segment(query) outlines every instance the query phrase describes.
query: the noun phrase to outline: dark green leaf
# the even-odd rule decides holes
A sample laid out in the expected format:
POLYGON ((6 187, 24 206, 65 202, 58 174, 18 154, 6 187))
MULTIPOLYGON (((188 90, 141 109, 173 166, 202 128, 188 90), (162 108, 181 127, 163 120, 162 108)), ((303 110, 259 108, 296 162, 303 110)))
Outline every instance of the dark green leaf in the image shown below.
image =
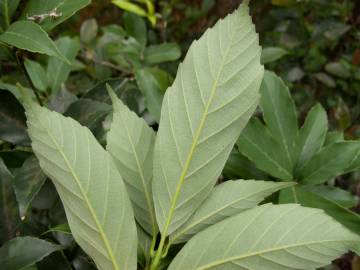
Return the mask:
POLYGON ((342 131, 332 131, 327 133, 326 138, 324 144, 324 146, 337 142, 344 141, 344 135, 342 131))
POLYGON ((10 24, 12 15, 13 15, 17 8, 19 4, 20 0, 0 0, 0 26, 2 29, 6 29, 10 24))
POLYGON ((323 183, 332 178, 343 173, 344 171, 351 163, 357 156, 360 150, 360 141, 346 141, 342 142, 338 142, 327 146, 322 149, 318 152, 309 160, 305 163, 303 167, 299 173, 299 179, 302 183, 317 184, 323 183))
POLYGON ((53 93, 50 99, 50 101, 48 105, 49 108, 56 111, 60 113, 64 113, 72 103, 79 99, 73 93, 69 92, 66 88, 62 87, 60 90, 53 93))
POLYGON ((129 12, 125 12, 123 16, 124 23, 125 29, 128 34, 129 35, 135 38, 142 46, 143 47, 145 47, 147 42, 147 36, 146 25, 144 19, 134 14, 129 12))
POLYGON ((19 237, 5 243, 0 249, 0 260, 1 270, 21 270, 26 268, 32 265, 41 260, 45 257, 54 252, 61 249, 62 247, 40 239, 32 237, 19 237))
POLYGON ((27 72, 32 82, 36 88, 42 91, 46 90, 48 86, 48 83, 46 74, 45 70, 41 65, 40 63, 27 59, 26 59, 24 63, 27 72))
MULTIPOLYGON (((0 226, 0 246, 6 241, 16 236, 16 231, 20 222, 16 200, 15 194, 12 187, 13 177, 9 171, 1 158, 0 159, 0 221, 1 219, 0 226)), ((0 258, 1 261, 1 255, 0 258)))
POLYGON ((79 10, 90 4, 91 0, 29 0, 22 14, 22 18, 30 17, 36 15, 48 14, 52 12, 56 12, 59 16, 56 18, 52 18, 48 16, 40 23, 41 27, 47 31, 49 31, 56 26, 66 20, 73 15, 79 10))
POLYGON ((44 175, 35 156, 31 156, 25 161, 23 165, 20 169, 15 176, 13 185, 18 203, 19 207, 20 216, 24 217, 29 206, 31 202, 36 195, 40 190, 44 183, 46 179, 45 173, 44 175))
POLYGON ((164 44, 156 45, 152 45, 146 48, 144 52, 144 61, 150 64, 156 64, 169 61, 174 61, 178 59, 181 55, 181 51, 178 44, 174 43, 162 43, 164 44))
POLYGON ((17 21, 10 26, 4 34, 0 35, 0 41, 4 42, 12 46, 32 52, 37 53, 46 54, 50 56, 55 56, 63 61, 68 62, 66 58, 59 50, 53 41, 49 37, 45 31, 37 24, 31 21, 17 21))
POLYGON ((11 93, 6 91, 0 91, 0 139, 14 144, 23 145, 29 145, 30 143, 29 138, 26 131, 26 120, 23 107, 11 93))

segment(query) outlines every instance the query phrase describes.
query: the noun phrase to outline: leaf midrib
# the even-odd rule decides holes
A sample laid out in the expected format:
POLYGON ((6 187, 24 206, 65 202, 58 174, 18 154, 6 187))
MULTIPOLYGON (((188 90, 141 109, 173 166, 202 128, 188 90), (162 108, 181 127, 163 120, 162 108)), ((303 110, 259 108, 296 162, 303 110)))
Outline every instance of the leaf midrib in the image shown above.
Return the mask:
POLYGON ((83 188, 77 175, 76 174, 67 157, 60 146, 52 135, 49 129, 45 126, 43 126, 59 152, 63 158, 71 174, 79 188, 82 196, 83 196, 84 201, 90 212, 94 220, 97 227, 98 227, 99 233, 104 243, 111 262, 113 266, 114 270, 120 270, 120 269, 116 261, 110 245, 106 235, 95 213, 94 209, 93 209, 84 189, 83 188))
POLYGON ((346 243, 358 243, 358 241, 354 240, 348 240, 344 241, 336 240, 326 240, 322 241, 315 241, 303 242, 295 244, 282 246, 274 248, 265 249, 260 251, 255 252, 251 252, 247 254, 237 256, 233 256, 222 260, 216 261, 200 267, 194 268, 194 270, 205 270, 230 262, 245 259, 256 256, 259 256, 263 254, 279 251, 284 250, 291 248, 295 248, 305 246, 327 243, 339 242, 346 243))

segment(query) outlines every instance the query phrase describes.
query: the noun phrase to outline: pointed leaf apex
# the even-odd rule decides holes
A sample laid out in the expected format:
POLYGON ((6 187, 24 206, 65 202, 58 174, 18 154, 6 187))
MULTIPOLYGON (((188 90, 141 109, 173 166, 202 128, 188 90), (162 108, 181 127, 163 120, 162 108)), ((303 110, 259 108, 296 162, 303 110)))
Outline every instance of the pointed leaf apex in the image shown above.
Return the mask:
POLYGON ((17 86, 21 94, 21 100, 23 105, 26 110, 27 111, 31 110, 36 103, 32 98, 31 93, 26 89, 19 83, 17 83, 17 86))

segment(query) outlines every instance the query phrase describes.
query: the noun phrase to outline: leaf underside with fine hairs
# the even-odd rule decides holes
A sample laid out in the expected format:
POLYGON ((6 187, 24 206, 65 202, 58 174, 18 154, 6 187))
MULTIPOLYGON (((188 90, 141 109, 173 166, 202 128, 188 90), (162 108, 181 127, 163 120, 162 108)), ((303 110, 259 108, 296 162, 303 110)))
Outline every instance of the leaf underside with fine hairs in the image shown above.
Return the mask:
POLYGON ((259 94, 259 89, 263 74, 263 67, 260 63, 261 48, 258 44, 258 38, 251 20, 247 4, 242 4, 239 9, 219 22, 202 36, 200 40, 193 42, 184 61, 179 67, 177 75, 173 85, 167 90, 163 101, 160 124, 155 147, 153 193, 156 215, 159 227, 163 234, 168 235, 181 226, 204 200, 211 191, 224 165, 237 138, 258 104, 259 94))
POLYGON ((136 269, 136 252, 137 248, 136 229, 132 208, 123 182, 110 156, 96 140, 89 130, 70 118, 64 116, 28 101, 26 106, 27 110, 29 132, 32 142, 32 147, 44 172, 52 179, 62 200, 73 236, 86 253, 90 255, 99 269, 106 270, 136 269))
POLYGON ((351 249, 360 243, 359 237, 325 214, 322 210, 302 207, 296 204, 280 205, 272 205, 268 204, 245 212, 216 224, 193 237, 183 248, 170 265, 169 270, 203 270, 207 269, 218 270, 242 270, 246 269, 259 270, 302 270, 313 270, 326 265, 332 260, 351 249))

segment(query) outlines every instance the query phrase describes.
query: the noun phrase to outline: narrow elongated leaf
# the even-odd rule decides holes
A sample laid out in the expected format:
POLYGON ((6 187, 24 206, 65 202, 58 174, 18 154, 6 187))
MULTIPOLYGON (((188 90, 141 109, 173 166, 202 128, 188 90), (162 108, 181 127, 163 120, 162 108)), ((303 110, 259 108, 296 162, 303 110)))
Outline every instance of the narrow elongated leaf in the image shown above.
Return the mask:
POLYGON ((25 216, 27 210, 31 202, 35 196, 40 190, 44 183, 46 179, 45 175, 40 168, 39 163, 35 156, 31 156, 25 161, 23 165, 17 173, 14 179, 13 185, 18 203, 20 215, 21 217, 25 216))
POLYGON ((155 133, 151 128, 147 126, 146 122, 138 117, 135 113, 129 110, 114 93, 109 86, 108 91, 112 98, 114 111, 113 116, 113 120, 110 131, 107 136, 107 149, 113 157, 116 165, 126 184, 129 195, 132 202, 136 219, 145 230, 155 236, 157 229, 154 207, 151 188, 152 180, 153 156, 153 152, 155 140, 155 133))
POLYGON ((298 178, 302 183, 306 183, 317 184, 322 183, 338 175, 342 174, 349 165, 357 156, 360 150, 360 142, 356 141, 345 141, 332 144, 324 148, 313 156, 303 167, 300 173, 298 178))
POLYGON ((237 145, 240 152, 248 158, 260 169, 275 177, 285 180, 291 180, 292 177, 289 160, 285 156, 281 154, 285 151, 282 144, 281 146, 272 136, 267 128, 260 122, 258 118, 252 118, 237 141, 237 145))
POLYGON ((260 104, 266 124, 274 138, 285 149, 284 153, 279 152, 278 155, 282 154, 287 158, 290 164, 294 163, 294 145, 298 131, 296 107, 287 87, 281 79, 271 72, 265 72, 264 78, 260 90, 261 95, 260 104))
POLYGON ((329 215, 345 226, 349 229, 358 234, 360 234, 360 215, 343 206, 338 202, 330 197, 310 188, 302 187, 294 187, 291 189, 283 189, 280 193, 279 199, 280 203, 298 203, 304 206, 322 209, 329 215))
POLYGON ((295 183, 279 183, 267 181, 251 180, 237 180, 235 181, 228 181, 215 187, 213 191, 200 207, 199 207, 191 218, 170 237, 170 241, 174 243, 184 242, 190 239, 192 236, 210 226, 225 219, 225 218, 233 216, 254 207, 266 197, 279 190, 293 185, 295 183))
POLYGON ((41 65, 40 63, 27 59, 26 59, 24 63, 27 72, 32 82, 36 88, 42 91, 46 90, 48 86, 48 83, 46 74, 45 70, 41 65))
POLYGON ((13 188, 12 189, 13 176, 5 165, 4 161, 0 157, 0 221, 1 219, 0 226, 0 246, 6 241, 11 239, 11 238, 15 237, 18 226, 20 223, 20 219, 18 211, 18 206, 17 206, 15 194, 13 188))
POLYGON ((56 251, 61 249, 62 247, 40 239, 32 237, 20 237, 13 239, 3 245, 0 249, 0 265, 2 270, 21 270, 26 269, 50 254, 56 251))
POLYGON ((204 34, 200 40, 194 42, 190 48, 184 61, 180 66, 174 83, 166 92, 163 102, 160 125, 156 142, 154 161, 154 173, 153 190, 157 221, 164 236, 171 233, 185 222, 211 191, 224 165, 237 138, 258 104, 259 88, 263 73, 263 68, 260 63, 261 50, 258 44, 258 38, 251 20, 247 4, 242 4, 239 9, 219 22, 204 34))
POLYGON ((324 146, 326 146, 333 143, 337 142, 344 141, 344 135, 342 131, 331 131, 327 133, 326 138, 324 144, 324 146))
MULTIPOLYGON (((58 91, 62 83, 64 83, 68 77, 70 73, 72 67, 67 62, 62 61, 55 57, 50 57, 47 68, 47 76, 50 82, 52 91, 58 91)), ((74 60, 77 54, 80 49, 80 41, 76 38, 63 37, 58 39, 55 43, 61 53, 72 63, 74 60)))
POLYGON ((47 175, 53 180, 64 206, 69 224, 74 237, 79 244, 92 258, 99 269, 108 270, 136 269, 136 250, 137 246, 136 229, 131 206, 124 183, 113 162, 110 155, 100 145, 89 130, 71 119, 32 103, 28 100, 26 104, 27 110, 29 133, 32 140, 32 147, 40 162, 40 166, 47 175))
POLYGON ((149 264, 150 258, 150 250, 152 242, 151 236, 150 236, 144 231, 139 227, 138 228, 137 232, 138 238, 138 263, 144 268, 149 264))
POLYGON ((20 0, 0 0, 0 26, 2 29, 6 29, 10 24, 12 15, 13 15, 17 8, 19 4, 20 0))
POLYGON ((304 124, 301 129, 297 141, 297 150, 298 159, 296 167, 297 167, 297 170, 301 170, 301 168, 308 160, 312 158, 315 153, 320 150, 320 149, 324 143, 328 127, 327 118, 326 112, 319 103, 312 108, 308 114, 304 124))
POLYGON ((18 21, 10 25, 6 32, 0 35, 0 41, 4 42, 12 46, 32 52, 44 54, 51 56, 55 56, 63 61, 69 62, 59 50, 55 44, 49 37, 45 31, 37 24, 31 21, 18 21))
POLYGON ((262 52, 261 59, 262 64, 266 64, 278 60, 287 54, 289 53, 284 49, 280 47, 266 47, 268 48, 263 48, 262 52))
POLYGON ((334 259, 360 243, 360 237, 349 231, 323 212, 322 210, 303 207, 289 204, 290 205, 265 205, 245 212, 214 225, 200 233, 191 239, 178 254, 170 265, 169 270, 176 270, 180 269, 195 270, 215 269, 238 270, 248 269, 257 270, 290 270, 295 269, 300 270, 314 270, 328 264, 334 259))
POLYGON ((44 17, 44 19, 40 23, 41 27, 47 31, 49 31, 56 26, 66 20, 73 15, 79 10, 85 7, 90 4, 91 0, 29 0, 23 12, 22 17, 24 19, 36 15, 48 14, 52 12, 56 12, 59 16, 56 18, 52 18, 48 16, 44 17))

